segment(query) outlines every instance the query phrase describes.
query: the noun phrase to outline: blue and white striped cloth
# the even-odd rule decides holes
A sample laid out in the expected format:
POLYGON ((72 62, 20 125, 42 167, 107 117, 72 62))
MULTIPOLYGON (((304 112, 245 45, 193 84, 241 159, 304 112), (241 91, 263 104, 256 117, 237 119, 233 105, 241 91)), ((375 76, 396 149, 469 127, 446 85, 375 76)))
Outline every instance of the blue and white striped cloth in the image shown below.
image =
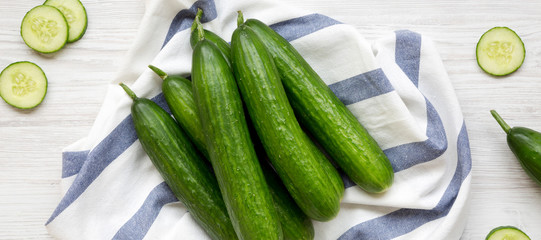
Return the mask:
POLYGON ((413 239, 418 240, 459 239, 464 228, 471 182, 471 161, 468 137, 463 117, 455 93, 434 45, 427 37, 407 30, 391 32, 385 37, 370 43, 353 27, 323 15, 292 8, 273 1, 223 0, 146 0, 146 11, 139 31, 120 71, 110 85, 101 110, 88 136, 66 147, 63 153, 62 187, 64 196, 45 225, 51 235, 60 239, 209 239, 173 195, 142 149, 135 132, 130 114, 131 100, 116 83, 125 82, 141 97, 150 98, 167 109, 161 90, 161 79, 147 68, 148 64, 156 65, 171 74, 190 75, 192 51, 189 42, 189 29, 197 7, 204 9, 203 26, 228 40, 236 26, 236 10, 242 10, 246 18, 257 18, 268 24, 293 44, 376 139, 390 159, 395 171, 395 183, 387 193, 375 196, 365 193, 345 178, 346 190, 339 215, 330 222, 314 222, 317 239, 413 239))

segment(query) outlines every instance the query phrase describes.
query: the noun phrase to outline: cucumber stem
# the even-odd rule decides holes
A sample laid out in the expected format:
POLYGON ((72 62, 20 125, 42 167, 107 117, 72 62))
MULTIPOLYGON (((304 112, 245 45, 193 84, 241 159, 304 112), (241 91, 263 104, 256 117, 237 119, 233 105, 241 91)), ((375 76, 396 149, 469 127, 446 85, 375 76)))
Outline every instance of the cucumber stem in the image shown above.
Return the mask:
POLYGON ((134 92, 128 87, 123 83, 122 82, 120 83, 119 84, 130 97, 134 100, 138 99, 138 98, 134 92))
POLYGON ((204 39, 204 30, 202 26, 201 19, 203 12, 201 8, 198 8, 198 10, 194 19, 191 29, 192 33, 193 31, 197 31, 198 40, 200 41, 204 39))
POLYGON ((154 72, 161 78, 163 79, 161 80, 165 80, 168 76, 165 72, 160 69, 159 68, 152 65, 148 65, 149 68, 154 72))
POLYGON ((492 115, 505 132, 508 135, 511 129, 511 128, 495 110, 492 110, 490 111, 492 115))
POLYGON ((237 26, 240 26, 244 23, 244 19, 242 11, 238 10, 240 11, 237 11, 238 15, 237 20, 237 26))

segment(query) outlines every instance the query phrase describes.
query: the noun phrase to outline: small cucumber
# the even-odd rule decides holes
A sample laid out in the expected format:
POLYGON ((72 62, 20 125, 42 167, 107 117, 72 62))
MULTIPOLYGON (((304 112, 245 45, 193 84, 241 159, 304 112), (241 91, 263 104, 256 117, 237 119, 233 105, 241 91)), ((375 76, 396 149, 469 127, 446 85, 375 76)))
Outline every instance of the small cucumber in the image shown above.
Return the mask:
POLYGON ((344 172, 348 175, 350 179, 367 192, 376 193, 384 192, 392 185, 394 178, 394 173, 390 162, 377 143, 349 110, 338 98, 289 42, 261 21, 254 19, 250 19, 245 22, 259 37, 271 55, 277 68, 290 103, 300 123, 309 131, 344 172))
POLYGON ((343 182, 338 172, 302 130, 296 119, 281 83, 279 74, 269 54, 255 33, 247 26, 242 23, 242 14, 239 13, 240 24, 233 34, 231 43, 233 68, 240 91, 255 129, 276 171, 298 205, 310 218, 320 221, 327 221, 333 219, 338 213, 344 190, 343 182), (324 168, 323 164, 330 165, 324 168))
POLYGON ((541 133, 529 128, 521 127, 510 127, 495 110, 490 110, 491 113, 507 135, 507 142, 509 147, 514 154, 524 170, 534 181, 541 185, 541 133))
POLYGON ((74 42, 78 40, 83 36, 86 31, 88 22, 86 10, 84 6, 80 0, 46 0, 44 5, 52 6, 56 8, 62 12, 66 19, 68 24, 69 30, 68 43, 74 42))
POLYGON ((269 190, 252 143, 243 109, 243 104, 231 69, 219 48, 200 34, 199 42, 195 45, 192 58, 192 80, 194 97, 204 133, 211 162, 233 225, 240 239, 283 239, 282 231, 277 213, 269 190))
POLYGON ((177 122, 190 138, 193 143, 202 154, 203 154, 207 160, 209 156, 206 147, 205 138, 201 130, 201 125, 193 97, 192 85, 191 81, 180 76, 170 76, 160 69, 151 65, 148 67, 151 69, 159 76, 163 79, 162 90, 164 97, 173 115, 177 122))
POLYGON ((228 215, 227 210, 222 198, 217 181, 211 170, 200 157, 188 138, 170 115, 164 110, 151 100, 144 98, 139 98, 125 85, 121 83, 122 87, 133 100, 131 110, 133 121, 137 135, 144 150, 175 195, 186 207, 198 223, 208 234, 213 239, 238 239, 228 215))
POLYGON ((530 240, 529 236, 527 236, 524 232, 517 228, 513 226, 500 226, 490 231, 486 238, 486 240, 530 240))
POLYGON ((16 62, 9 65, 0 73, 0 95, 5 102, 17 108, 26 109, 34 108, 42 102, 47 92, 48 82, 46 75, 40 67, 34 63, 26 61, 19 62, 16 62))
POLYGON ((22 38, 26 44, 28 46, 36 51, 43 53, 52 53, 62 49, 67 42, 68 41, 69 31, 68 23, 61 11, 54 7, 45 5, 39 5, 27 12, 22 21, 20 33, 22 38))
POLYGON ((520 68, 525 58, 525 51, 524 44, 519 36, 514 31, 507 27, 494 27, 483 34, 479 40, 476 47, 476 56, 477 62, 481 69, 482 69, 489 74, 497 76, 507 75, 514 72, 520 68))

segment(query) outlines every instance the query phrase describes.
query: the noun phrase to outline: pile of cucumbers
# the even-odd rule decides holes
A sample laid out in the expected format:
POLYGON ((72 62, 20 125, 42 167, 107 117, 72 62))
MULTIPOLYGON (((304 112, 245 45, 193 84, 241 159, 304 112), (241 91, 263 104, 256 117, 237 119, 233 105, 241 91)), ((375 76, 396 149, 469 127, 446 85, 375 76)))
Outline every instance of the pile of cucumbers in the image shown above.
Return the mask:
POLYGON ((133 100, 131 110, 136 131, 144 150, 178 198, 212 239, 314 239, 313 221, 328 221, 337 216, 344 191, 344 184, 338 170, 325 155, 324 150, 345 174, 362 189, 370 193, 384 193, 393 183, 394 174, 391 164, 379 146, 352 114, 294 48, 283 38, 264 23, 255 19, 244 20, 242 13, 238 15, 238 26, 232 35, 231 44, 210 31, 203 29, 200 21, 203 12, 199 9, 193 23, 191 41, 193 47, 191 80, 178 76, 170 76, 155 66, 148 66, 163 79, 162 91, 173 116, 148 99, 138 97, 125 84, 120 84, 133 100), (316 146, 317 141, 323 149, 316 146))

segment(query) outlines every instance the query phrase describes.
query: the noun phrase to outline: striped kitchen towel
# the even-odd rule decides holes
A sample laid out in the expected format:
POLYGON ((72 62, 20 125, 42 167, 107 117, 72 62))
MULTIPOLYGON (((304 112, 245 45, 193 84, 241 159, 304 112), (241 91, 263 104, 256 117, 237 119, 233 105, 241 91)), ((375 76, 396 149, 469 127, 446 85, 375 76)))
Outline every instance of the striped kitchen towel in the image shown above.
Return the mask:
POLYGON ((167 109, 161 90, 161 79, 148 69, 146 65, 153 64, 171 74, 190 75, 192 51, 189 42, 190 27, 197 8, 204 9, 203 26, 228 40, 236 26, 237 10, 242 10, 246 18, 256 18, 266 23, 291 42, 374 137, 389 158, 396 173, 394 185, 383 195, 369 195, 346 180, 346 190, 338 217, 328 222, 314 222, 316 239, 413 239, 418 240, 459 239, 464 228, 467 213, 471 179, 471 161, 468 135, 458 101, 441 60, 432 42, 425 36, 406 30, 390 32, 387 36, 369 43, 354 27, 323 15, 293 8, 271 0, 146 0, 146 11, 138 33, 117 76, 111 82, 102 107, 88 136, 66 147, 63 152, 62 186, 63 197, 45 225, 51 235, 59 239, 209 239, 182 205, 173 195, 144 152, 137 138, 130 113, 131 100, 117 84, 124 81, 141 97, 150 98, 167 109))

